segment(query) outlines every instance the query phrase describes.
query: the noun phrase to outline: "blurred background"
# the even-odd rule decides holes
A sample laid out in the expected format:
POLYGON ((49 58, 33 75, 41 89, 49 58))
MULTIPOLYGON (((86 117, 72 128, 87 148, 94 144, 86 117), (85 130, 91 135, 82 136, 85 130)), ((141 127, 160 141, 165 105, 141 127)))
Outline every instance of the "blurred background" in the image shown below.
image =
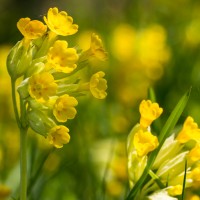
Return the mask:
POLYGON ((164 0, 72 0, 0 0, 0 139, 0 200, 5 200, 9 196, 17 197, 19 186, 19 134, 16 126, 11 103, 10 79, 6 70, 6 57, 11 47, 18 41, 23 38, 16 26, 17 21, 23 17, 41 20, 50 7, 56 7, 67 12, 79 26, 79 31, 75 35, 66 37, 71 46, 78 45, 84 49, 88 45, 91 32, 99 33, 109 54, 109 61, 97 63, 106 73, 106 78, 108 82, 108 97, 104 100, 97 100, 89 97, 79 101, 77 117, 70 124, 71 141, 61 149, 51 149, 43 138, 30 131, 29 136, 29 181, 28 194, 30 200, 79 200, 98 200, 111 199, 115 200, 124 199, 128 190, 128 184, 126 166, 126 139, 129 132, 139 119, 138 106, 141 100, 148 98, 148 88, 154 88, 157 101, 165 110, 160 122, 164 123, 166 118, 173 109, 179 99, 188 89, 192 87, 190 99, 186 108, 180 120, 184 120, 189 115, 193 116, 196 122, 200 124, 200 0, 178 0, 174 1, 164 0))

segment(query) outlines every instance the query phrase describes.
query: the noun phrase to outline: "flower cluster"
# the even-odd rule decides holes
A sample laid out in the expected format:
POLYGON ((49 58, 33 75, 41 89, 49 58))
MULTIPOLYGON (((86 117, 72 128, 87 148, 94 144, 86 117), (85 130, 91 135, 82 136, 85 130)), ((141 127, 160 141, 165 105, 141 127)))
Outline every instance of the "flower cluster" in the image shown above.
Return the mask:
POLYGON ((88 81, 82 73, 82 69, 88 66, 88 61, 91 56, 99 59, 106 58, 107 54, 103 47, 102 40, 94 32, 91 36, 91 44, 89 50, 83 51, 75 47, 71 47, 67 40, 59 39, 59 36, 67 36, 75 34, 78 30, 78 25, 73 23, 73 18, 64 11, 59 12, 58 8, 54 7, 49 9, 47 15, 43 17, 46 25, 42 22, 37 20, 32 20, 29 18, 22 18, 18 21, 17 26, 24 38, 15 45, 11 50, 7 58, 7 68, 13 84, 18 80, 22 81, 16 86, 20 97, 21 113, 21 117, 18 117, 21 123, 25 127, 30 127, 36 132, 46 137, 56 148, 60 148, 70 140, 69 129, 65 126, 60 124, 74 118, 77 112, 75 107, 78 105, 77 97, 84 95, 89 92, 93 96, 98 99, 104 99, 106 96, 107 83, 104 72, 91 70, 93 74, 89 75, 88 81))
MULTIPOLYGON (((200 186, 200 130, 192 117, 188 116, 185 120, 182 128, 178 128, 175 130, 167 137, 157 153, 155 158, 148 172, 149 177, 147 181, 143 184, 143 188, 139 191, 139 195, 138 199, 143 199, 145 198, 154 200, 159 199, 176 199, 185 191, 187 197, 187 189, 189 188, 191 192, 197 190, 200 186)), ((140 115, 141 113, 140 123, 133 128, 128 138, 128 142, 127 146, 128 150, 128 170, 131 189, 138 182, 142 175, 150 157, 148 152, 154 151, 159 145, 160 139, 150 133, 150 126, 153 121, 159 117, 163 110, 157 103, 153 103, 149 100, 143 100, 140 105, 140 115)))

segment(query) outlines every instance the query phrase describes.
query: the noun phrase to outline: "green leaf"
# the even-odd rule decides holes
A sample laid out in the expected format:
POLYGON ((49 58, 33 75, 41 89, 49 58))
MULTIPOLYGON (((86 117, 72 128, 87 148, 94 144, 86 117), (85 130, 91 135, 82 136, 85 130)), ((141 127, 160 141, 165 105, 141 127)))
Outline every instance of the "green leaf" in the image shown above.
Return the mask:
POLYGON ((158 148, 149 155, 149 158, 145 169, 142 175, 138 181, 135 185, 131 190, 126 199, 127 200, 134 200, 135 197, 138 192, 141 188, 148 175, 149 171, 151 168, 153 164, 158 153, 167 137, 170 135, 173 129, 180 117, 186 105, 189 98, 190 93, 191 89, 189 91, 185 93, 181 99, 179 101, 169 117, 162 129, 158 138, 159 142, 159 144, 158 148))

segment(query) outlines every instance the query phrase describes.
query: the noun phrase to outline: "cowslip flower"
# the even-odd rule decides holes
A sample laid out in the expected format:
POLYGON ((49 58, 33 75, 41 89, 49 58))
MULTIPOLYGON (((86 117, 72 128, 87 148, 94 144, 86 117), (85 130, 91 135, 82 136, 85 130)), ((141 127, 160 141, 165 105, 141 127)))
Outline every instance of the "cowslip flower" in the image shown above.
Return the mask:
POLYGON ((54 80, 53 76, 49 73, 48 72, 44 72, 39 74, 34 74, 34 75, 30 77, 28 86, 28 90, 31 97, 37 99, 41 99, 48 100, 50 96, 56 95, 57 85, 54 81, 54 80))
POLYGON ((57 71, 67 73, 73 72, 72 71, 78 66, 74 63, 76 63, 78 59, 78 55, 75 49, 73 48, 68 48, 68 43, 65 41, 61 40, 57 40, 54 44, 49 50, 47 56, 47 68, 53 68, 57 71))
POLYGON ((17 26, 19 30, 26 39, 35 39, 39 38, 43 36, 47 30, 47 26, 45 25, 41 22, 37 20, 32 20, 29 18, 22 18, 17 22, 17 26))
POLYGON ((181 131, 179 133, 176 139, 181 143, 185 143, 189 141, 190 140, 195 140, 200 141, 200 129, 199 129, 197 124, 192 117, 188 116, 185 121, 183 125, 183 127, 181 131))
POLYGON ((191 149, 192 150, 188 153, 188 157, 189 161, 191 161, 193 163, 200 160, 200 143, 197 143, 195 147, 191 149))
POLYGON ((48 11, 47 16, 48 17, 44 16, 44 20, 47 25, 51 31, 58 35, 64 36, 71 35, 75 34, 78 30, 78 25, 74 24, 73 23, 73 18, 70 16, 68 16, 67 12, 63 11, 59 12, 58 9, 59 8, 53 7, 55 8, 50 8, 48 11))
POLYGON ((102 78, 106 75, 105 74, 103 71, 100 71, 92 75, 91 79, 90 80, 90 90, 93 96, 98 99, 104 99, 107 95, 106 91, 107 87, 107 83, 106 79, 102 78))
MULTIPOLYGON (((59 40, 59 35, 64 36, 75 34, 78 30, 78 25, 73 24, 73 18, 63 11, 59 12, 57 7, 49 9, 47 14, 44 18, 46 25, 37 20, 32 20, 29 18, 22 18, 18 21, 17 26, 24 38, 13 47, 7 59, 7 68, 12 80, 13 85, 12 86, 18 93, 20 97, 19 101, 23 101, 23 106, 22 110, 18 111, 18 106, 16 106, 16 118, 19 124, 23 122, 23 126, 30 128, 37 133, 49 139, 50 143, 60 149, 64 144, 69 142, 69 129, 64 126, 57 126, 58 122, 64 122, 75 117, 77 112, 75 108, 78 104, 76 97, 84 94, 84 92, 90 92, 90 87, 93 95, 97 98, 101 99, 105 98, 107 85, 106 80, 102 77, 105 75, 102 71, 92 77, 90 83, 89 81, 85 83, 85 78, 83 74, 75 73, 88 66, 89 60, 93 55, 91 53, 82 63, 79 58, 85 51, 78 51, 74 48, 68 48, 68 42, 64 40, 59 40), (23 78, 21 82, 16 82, 19 77, 23 78), (83 84, 84 88, 80 89, 83 84), (47 32, 47 28, 51 29, 47 32)), ((96 36, 92 41, 93 47, 97 49, 101 49, 102 41, 96 36)))
POLYGON ((181 185, 174 185, 176 186, 171 186, 167 188, 168 194, 171 196, 175 196, 183 194, 182 193, 183 186, 181 185))
POLYGON ((141 116, 140 121, 140 125, 145 128, 146 128, 151 125, 151 123, 161 115, 163 111, 163 109, 159 107, 160 106, 156 103, 153 103, 149 100, 143 100, 140 105, 139 108, 139 109, 141 116))
POLYGON ((138 156, 142 156, 141 157, 146 155, 150 152, 154 150, 156 148, 157 148, 159 143, 157 137, 153 135, 148 131, 143 131, 141 128, 139 131, 135 133, 133 141, 135 149, 136 149, 138 156))
POLYGON ((65 122, 69 119, 73 119, 75 116, 77 112, 75 108, 74 107, 78 105, 78 101, 73 97, 66 94, 59 97, 58 98, 55 103, 53 109, 53 113, 57 120, 57 121, 61 122, 65 122))
MULTIPOLYGON (((183 185, 186 192, 191 189, 196 189, 200 187, 200 172, 198 162, 199 164, 200 156, 199 129, 198 126, 191 117, 187 117, 184 123, 183 129, 182 129, 176 138, 176 133, 172 132, 165 140, 163 144, 160 141, 160 146, 155 143, 151 133, 150 134, 151 126, 142 126, 138 124, 133 128, 128 137, 127 147, 128 155, 128 170, 130 186, 133 192, 138 181, 142 181, 141 175, 145 172, 148 177, 143 181, 143 185, 134 197, 133 199, 147 199, 172 199, 176 200, 178 196, 182 194, 183 190, 183 185), (156 145, 160 150, 149 156, 147 149, 153 147, 152 143, 156 145), (155 159, 151 162, 154 155, 155 159), (192 139, 194 141, 187 142, 192 139), (183 139, 183 142, 178 141, 183 139)), ((152 106, 147 106, 147 110, 152 106)), ((159 108, 158 103, 155 107, 159 108)))
POLYGON ((62 125, 58 126, 56 126, 50 129, 49 134, 48 133, 47 139, 48 139, 50 144, 52 144, 57 148, 62 148, 63 146, 63 144, 67 144, 68 143, 70 139, 69 130, 68 128, 62 125))

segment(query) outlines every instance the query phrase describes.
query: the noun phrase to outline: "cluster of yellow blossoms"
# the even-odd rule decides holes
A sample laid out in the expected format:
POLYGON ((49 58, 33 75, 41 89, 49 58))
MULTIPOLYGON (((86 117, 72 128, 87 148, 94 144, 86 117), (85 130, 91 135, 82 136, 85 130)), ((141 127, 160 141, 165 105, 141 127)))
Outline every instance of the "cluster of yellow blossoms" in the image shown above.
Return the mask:
MULTIPOLYGON (((183 189, 186 193, 187 198, 187 189, 194 192, 199 189, 200 183, 200 130, 198 127, 197 123, 194 122, 193 118, 189 116, 185 121, 182 128, 175 129, 169 137, 165 141, 161 147, 155 159, 151 168, 148 172, 149 176, 148 180, 144 183, 138 194, 137 199, 150 199, 154 200, 159 199, 178 199, 178 195, 182 195, 183 189)), ((149 158, 150 152, 154 151, 159 145, 159 140, 156 135, 152 135, 150 126, 154 120, 156 120, 161 114, 163 110, 157 103, 153 103, 149 100, 143 100, 140 105, 139 110, 141 115, 140 122, 132 130, 129 135, 127 144, 128 156, 128 169, 130 185, 132 189, 141 177, 147 164, 149 158)))
POLYGON ((14 83, 18 80, 17 90, 19 94, 21 103, 26 112, 23 119, 19 119, 27 126, 30 126, 34 131, 46 137, 55 147, 60 148, 70 140, 69 129, 60 123, 64 123, 69 119, 73 119, 77 112, 75 108, 78 104, 76 97, 81 96, 89 92, 96 98, 103 99, 106 97, 107 82, 104 78, 105 74, 103 71, 93 72, 95 73, 88 76, 88 82, 82 74, 81 69, 88 66, 88 60, 92 57, 102 60, 106 60, 107 54, 103 47, 102 40, 94 32, 91 36, 91 40, 90 49, 83 51, 74 47, 69 47, 67 40, 60 40, 58 36, 67 36, 75 34, 78 30, 78 25, 73 24, 73 18, 64 11, 60 11, 55 7, 49 9, 47 15, 43 17, 46 25, 40 21, 27 18, 22 18, 18 21, 17 26, 24 38, 15 45, 11 50, 7 59, 7 66, 11 79, 14 83))

